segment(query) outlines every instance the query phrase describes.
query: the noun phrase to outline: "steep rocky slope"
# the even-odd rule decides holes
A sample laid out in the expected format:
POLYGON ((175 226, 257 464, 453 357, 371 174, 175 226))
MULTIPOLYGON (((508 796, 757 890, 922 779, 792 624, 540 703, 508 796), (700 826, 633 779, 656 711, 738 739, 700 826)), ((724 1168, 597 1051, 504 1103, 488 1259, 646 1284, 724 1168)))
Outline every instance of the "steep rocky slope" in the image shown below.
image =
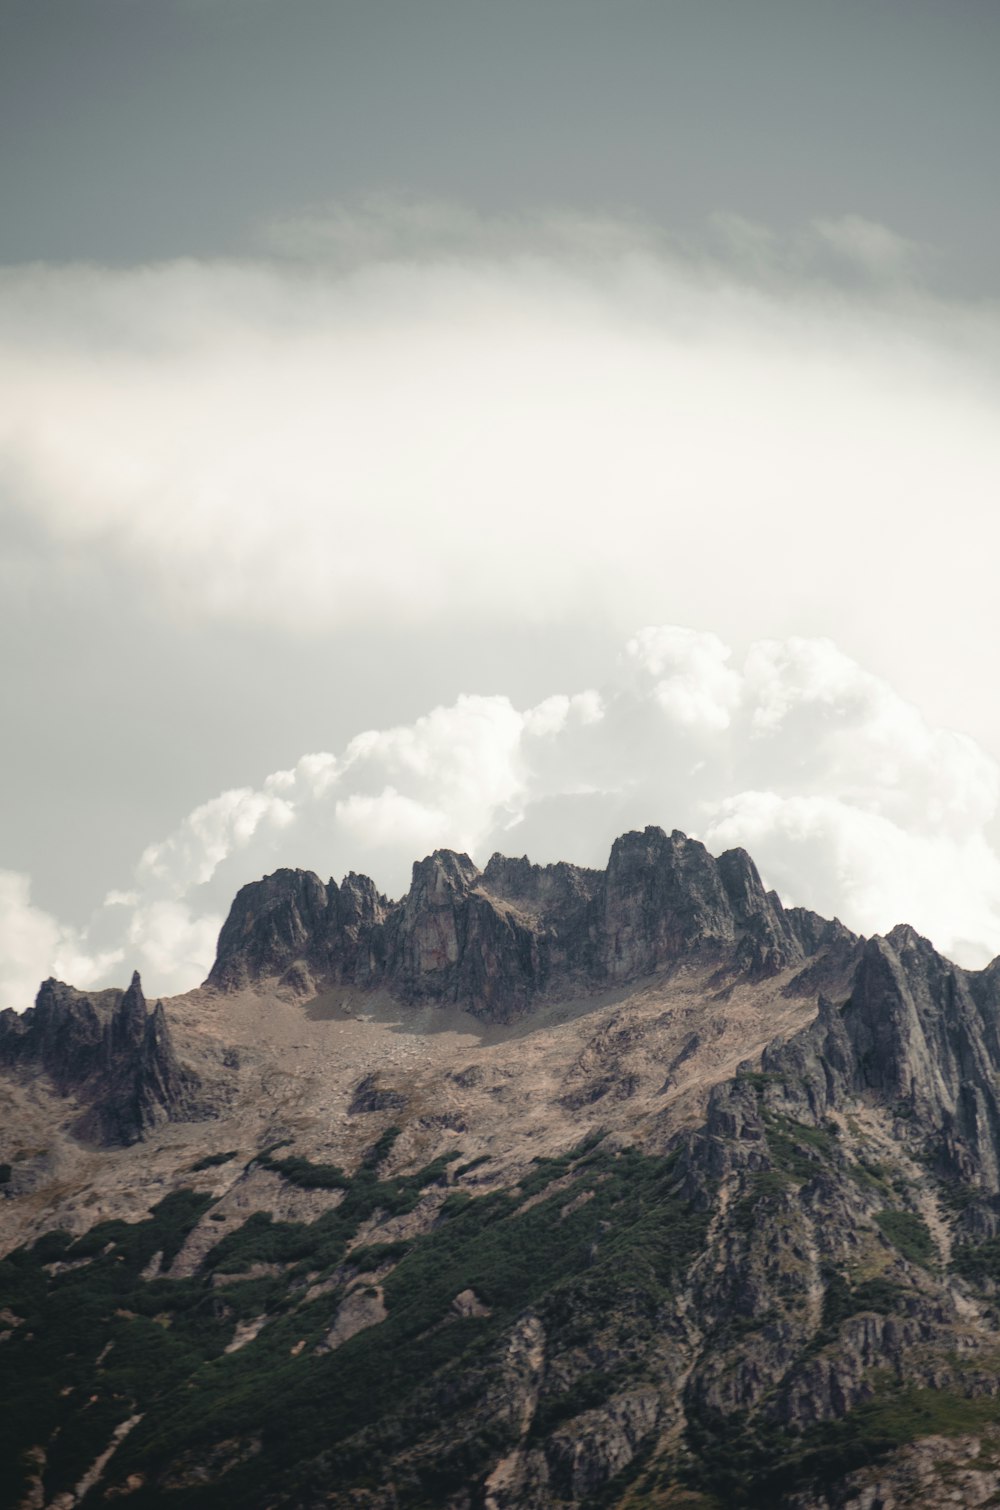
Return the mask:
POLYGON ((32 1014, 0 1019, 2 1229, 0 1333, 12 1383, 0 1403, 11 1446, 0 1462, 3 1503, 156 1506, 347 1506, 514 1510, 593 1506, 765 1507, 810 1510, 995 1503, 1000 1495, 1000 968, 963 972, 905 926, 870 941, 778 901, 740 850, 714 859, 696 842, 650 829, 617 840, 605 872, 494 857, 484 871, 445 851, 417 864, 408 897, 391 904, 362 876, 326 885, 308 872, 282 871, 238 894, 206 987, 148 1012, 139 988, 88 995, 47 981, 32 1014))

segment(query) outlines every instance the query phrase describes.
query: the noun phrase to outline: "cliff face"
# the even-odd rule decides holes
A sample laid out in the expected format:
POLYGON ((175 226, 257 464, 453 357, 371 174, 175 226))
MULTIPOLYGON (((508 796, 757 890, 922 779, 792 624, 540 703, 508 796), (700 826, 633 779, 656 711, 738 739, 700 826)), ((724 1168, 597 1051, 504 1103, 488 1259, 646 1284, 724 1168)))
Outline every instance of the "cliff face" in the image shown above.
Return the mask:
POLYGON ((795 1510, 880 1504, 881 1468, 852 1472, 896 1449, 884 1481, 908 1487, 905 1502, 928 1510, 948 1500, 942 1480, 912 1444, 936 1429, 948 1438, 965 1430, 964 1459, 974 1467, 973 1433, 989 1429, 982 1484, 971 1474, 962 1503, 985 1503, 997 1487, 990 1474, 1000 1412, 997 1371, 1000 1204, 1000 971, 963 971, 907 925, 858 945, 838 998, 820 997, 817 1018, 800 1031, 765 1048, 759 1072, 750 1065, 713 1091, 705 1124, 688 1145, 690 1187, 717 1211, 711 1258, 695 1270, 691 1305, 706 1333, 686 1386, 686 1414, 702 1465, 700 1482, 734 1504, 794 1504, 795 1510), (991 1402, 976 1425, 974 1400, 991 1402))
POLYGON ((495 854, 482 873, 467 856, 441 850, 414 866, 410 890, 400 902, 388 902, 367 878, 350 875, 339 887, 308 872, 284 870, 241 889, 220 936, 217 957, 206 984, 225 991, 273 978, 304 991, 328 982, 387 986, 403 1000, 459 1004, 488 1020, 506 1022, 522 1015, 547 991, 569 988, 596 989, 669 969, 684 959, 713 957, 732 974, 760 980, 808 959, 847 931, 798 910, 785 911, 775 893, 765 893, 754 863, 744 851, 732 850, 715 860, 699 841, 653 827, 618 838, 604 872, 562 864, 541 867, 495 854))
POLYGON ((0 1065, 35 1067, 47 1074, 61 1095, 73 1095, 84 1108, 75 1129, 79 1136, 106 1146, 135 1142, 160 1121, 183 1119, 192 1109, 197 1080, 178 1063, 162 1003, 148 1011, 137 972, 127 989, 86 993, 51 978, 42 984, 34 1007, 20 1016, 8 1010, 0 1014, 0 1065))
POLYGON ((962 1182, 974 1182, 993 1192, 1000 1192, 1000 977, 994 965, 978 973, 964 970, 943 957, 910 927, 901 924, 886 936, 870 939, 857 949, 857 960, 840 1004, 821 995, 816 1021, 788 1044, 773 1045, 764 1055, 764 1070, 794 1077, 810 1115, 818 1117, 865 1097, 887 1107, 902 1127, 928 1141, 927 1154, 941 1174, 962 1182))
POLYGON ((206 983, 223 990, 235 990, 265 978, 286 977, 288 982, 306 991, 313 978, 366 982, 380 975, 381 958, 378 952, 388 904, 368 878, 350 873, 339 886, 332 880, 326 886, 311 872, 283 868, 260 881, 246 885, 238 893, 220 935, 216 961, 206 983))

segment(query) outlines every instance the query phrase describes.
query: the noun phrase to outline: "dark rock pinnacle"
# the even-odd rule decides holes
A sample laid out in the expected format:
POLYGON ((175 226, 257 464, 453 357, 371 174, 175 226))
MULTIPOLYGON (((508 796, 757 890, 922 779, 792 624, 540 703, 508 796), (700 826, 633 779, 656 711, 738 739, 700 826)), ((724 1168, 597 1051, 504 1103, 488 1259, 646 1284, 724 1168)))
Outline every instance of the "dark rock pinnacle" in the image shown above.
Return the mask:
POLYGON ((34 1007, 21 1015, 8 1010, 0 1014, 0 1064, 44 1071, 61 1095, 73 1096, 82 1108, 75 1130, 84 1139, 108 1146, 137 1142, 151 1128, 164 1120, 186 1120, 192 1112, 198 1079, 177 1060, 162 1003, 148 1011, 138 973, 133 974, 129 988, 84 992, 51 978, 42 983, 34 1007))

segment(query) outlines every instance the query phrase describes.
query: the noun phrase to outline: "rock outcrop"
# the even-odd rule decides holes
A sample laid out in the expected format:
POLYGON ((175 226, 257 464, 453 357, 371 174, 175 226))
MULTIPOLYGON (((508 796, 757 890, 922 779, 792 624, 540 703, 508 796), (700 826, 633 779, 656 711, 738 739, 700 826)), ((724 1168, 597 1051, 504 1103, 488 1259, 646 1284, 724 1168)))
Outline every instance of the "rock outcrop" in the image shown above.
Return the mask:
POLYGON ((837 939, 854 940, 847 930, 801 909, 785 910, 775 892, 765 892, 753 861, 742 849, 730 850, 715 860, 700 842, 652 826, 616 839, 604 872, 561 863, 544 867, 496 854, 481 872, 467 856, 442 849, 414 865, 410 890, 400 902, 388 902, 367 878, 354 875, 324 884, 311 872, 283 870, 241 889, 221 933, 216 960, 206 984, 226 992, 269 979, 305 992, 323 984, 384 985, 405 1001, 461 1005, 487 1020, 506 1022, 523 1015, 545 993, 570 988, 594 990, 669 969, 688 958, 716 958, 721 971, 758 980, 809 960, 837 939))
POLYGON ((197 1084, 195 1077, 180 1065, 174 1050, 162 1002, 148 1010, 138 973, 134 973, 129 988, 84 992, 51 978, 42 983, 34 1007, 21 1015, 8 1010, 0 1014, 0 1065, 41 1069, 62 1096, 73 1096, 82 1108, 75 1130, 80 1137, 104 1145, 132 1144, 160 1121, 186 1119, 192 1112, 197 1084))
POLYGON ((874 937, 861 945, 845 999, 838 1003, 821 994, 816 1021, 786 1044, 775 1044, 764 1054, 764 1071, 780 1074, 797 1086, 811 1116, 818 1119, 860 1097, 874 1098, 928 1146, 926 1152, 942 1176, 1000 1193, 1000 977, 994 965, 980 972, 967 971, 944 958, 910 926, 899 925, 885 937, 874 937))
POLYGON ((332 880, 325 886, 313 872, 285 868, 240 889, 219 937, 216 960, 205 984, 230 992, 265 978, 277 978, 305 992, 315 978, 364 983, 382 975, 382 929, 389 905, 368 878, 350 873, 339 886, 332 880))

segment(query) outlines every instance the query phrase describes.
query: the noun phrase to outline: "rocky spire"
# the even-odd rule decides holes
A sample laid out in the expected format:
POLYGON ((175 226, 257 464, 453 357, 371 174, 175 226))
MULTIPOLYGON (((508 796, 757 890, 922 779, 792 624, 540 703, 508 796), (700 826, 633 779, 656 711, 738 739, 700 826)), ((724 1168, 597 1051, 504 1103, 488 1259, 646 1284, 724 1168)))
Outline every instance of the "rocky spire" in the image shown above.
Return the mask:
POLYGON ((194 1109, 197 1078, 179 1064, 161 1002, 149 1013, 137 971, 127 989, 84 992, 51 978, 42 983, 34 1007, 20 1016, 10 1011, 0 1014, 0 1064, 37 1067, 47 1074, 61 1095, 73 1095, 83 1109, 75 1129, 80 1137, 102 1144, 127 1144, 139 1140, 149 1128, 165 1120, 186 1120, 194 1109))

